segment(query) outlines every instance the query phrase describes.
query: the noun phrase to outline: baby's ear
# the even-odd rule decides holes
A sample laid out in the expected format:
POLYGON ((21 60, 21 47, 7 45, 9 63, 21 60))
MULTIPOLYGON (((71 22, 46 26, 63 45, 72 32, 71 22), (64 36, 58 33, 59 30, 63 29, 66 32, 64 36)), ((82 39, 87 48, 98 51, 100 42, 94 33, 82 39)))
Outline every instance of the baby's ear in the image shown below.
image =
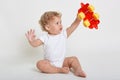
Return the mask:
POLYGON ((49 30, 49 25, 47 25, 49 24, 45 25, 45 28, 48 32, 49 30))

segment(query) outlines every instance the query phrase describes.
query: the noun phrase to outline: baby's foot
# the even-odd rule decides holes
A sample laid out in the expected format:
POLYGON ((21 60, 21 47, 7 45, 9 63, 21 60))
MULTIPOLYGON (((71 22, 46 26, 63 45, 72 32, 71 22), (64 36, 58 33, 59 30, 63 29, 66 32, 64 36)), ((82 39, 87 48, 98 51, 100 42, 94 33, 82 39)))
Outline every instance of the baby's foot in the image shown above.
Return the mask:
POLYGON ((84 77, 85 79, 86 75, 85 72, 83 70, 79 69, 77 69, 74 74, 77 76, 84 77))
POLYGON ((62 69, 61 67, 61 72, 64 73, 69 73, 69 68, 67 67, 63 67, 62 69))

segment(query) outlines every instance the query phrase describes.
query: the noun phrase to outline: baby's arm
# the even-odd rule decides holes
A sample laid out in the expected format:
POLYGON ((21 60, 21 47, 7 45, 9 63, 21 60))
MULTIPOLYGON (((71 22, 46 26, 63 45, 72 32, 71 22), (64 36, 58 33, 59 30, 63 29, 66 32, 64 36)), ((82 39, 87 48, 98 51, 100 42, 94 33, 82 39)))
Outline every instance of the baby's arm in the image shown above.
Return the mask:
POLYGON ((33 29, 31 29, 25 34, 28 40, 31 45, 31 46, 36 47, 41 45, 42 44, 44 43, 39 39, 36 39, 35 32, 33 29))
POLYGON ((75 20, 71 25, 71 26, 67 28, 67 37, 69 37, 73 31, 77 28, 80 23, 81 20, 80 19, 79 20, 77 16, 75 20))

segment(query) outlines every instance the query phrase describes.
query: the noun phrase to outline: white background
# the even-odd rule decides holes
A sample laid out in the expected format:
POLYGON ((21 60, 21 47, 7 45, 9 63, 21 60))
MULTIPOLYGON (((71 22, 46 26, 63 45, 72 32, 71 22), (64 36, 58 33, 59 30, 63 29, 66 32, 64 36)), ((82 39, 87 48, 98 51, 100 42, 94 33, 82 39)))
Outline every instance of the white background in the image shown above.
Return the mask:
POLYGON ((58 75, 62 77, 55 77, 56 75, 47 75, 37 72, 36 67, 35 69, 35 64, 39 59, 43 59, 43 51, 41 46, 36 48, 31 47, 28 42, 25 36, 25 34, 30 28, 35 29, 37 37, 41 32, 42 32, 38 23, 38 21, 40 17, 45 11, 52 10, 58 11, 62 13, 62 21, 64 28, 66 28, 71 25, 75 18, 77 13, 77 11, 80 7, 80 2, 84 2, 85 3, 87 2, 95 6, 95 12, 99 13, 100 15, 100 21, 99 28, 98 30, 85 28, 82 23, 79 26, 76 30, 70 37, 67 41, 67 52, 66 56, 77 56, 79 59, 83 68, 87 74, 89 76, 84 80, 120 80, 120 28, 119 24, 120 14, 120 4, 119 6, 120 1, 110 0, 69 0, 71 1, 65 0, 0 0, 0 80, 12 80, 16 79, 17 80, 27 80, 27 79, 31 80, 35 80, 39 79, 44 80, 48 80, 53 77, 57 78, 56 79, 60 78, 60 80, 65 77, 66 79, 71 80, 69 79, 76 80, 80 78, 73 76, 70 75, 72 74, 65 75, 66 76, 58 74, 58 75), (43 75, 40 77, 38 76, 43 75), (49 76, 47 77, 44 76, 49 76))

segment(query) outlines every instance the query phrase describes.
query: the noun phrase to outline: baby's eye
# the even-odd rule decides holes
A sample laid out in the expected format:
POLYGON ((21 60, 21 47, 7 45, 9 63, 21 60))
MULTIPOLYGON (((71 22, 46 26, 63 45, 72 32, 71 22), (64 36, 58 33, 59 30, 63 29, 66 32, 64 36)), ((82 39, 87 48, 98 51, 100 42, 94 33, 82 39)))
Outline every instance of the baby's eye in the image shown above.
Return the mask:
POLYGON ((61 24, 61 20, 60 22, 56 22, 57 25, 60 25, 61 24))
POLYGON ((61 24, 59 23, 61 22, 56 22, 57 25, 61 24))

